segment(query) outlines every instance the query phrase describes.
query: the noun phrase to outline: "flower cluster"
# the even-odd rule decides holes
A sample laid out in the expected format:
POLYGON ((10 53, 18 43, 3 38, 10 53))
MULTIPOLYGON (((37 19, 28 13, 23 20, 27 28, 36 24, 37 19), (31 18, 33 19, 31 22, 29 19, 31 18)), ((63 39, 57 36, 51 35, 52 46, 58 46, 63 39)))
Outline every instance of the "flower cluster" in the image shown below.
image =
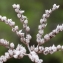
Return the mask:
POLYGON ((59 33, 61 31, 63 31, 63 24, 61 25, 59 25, 55 28, 57 29, 55 29, 51 32, 43 36, 45 37, 42 37, 42 36, 44 33, 44 29, 47 25, 46 21, 47 23, 47 20, 48 16, 49 17, 52 12, 59 8, 59 5, 54 4, 52 8, 53 9, 45 10, 45 12, 40 20, 40 25, 38 25, 38 32, 36 36, 36 40, 38 44, 37 44, 36 48, 35 45, 29 46, 30 41, 32 37, 29 33, 30 31, 30 27, 28 25, 28 21, 27 17, 23 15, 24 12, 25 11, 20 9, 20 5, 18 4, 13 4, 12 6, 15 10, 16 14, 17 12, 17 17, 19 18, 21 23, 23 24, 23 29, 21 29, 20 31, 19 28, 16 24, 15 26, 15 22, 11 19, 7 19, 7 17, 5 16, 1 16, 0 14, 0 21, 4 22, 4 23, 9 25, 12 29, 12 32, 15 32, 17 36, 19 36, 21 42, 23 42, 27 47, 29 51, 29 53, 26 52, 26 48, 19 44, 18 44, 16 48, 14 48, 15 46, 13 42, 9 43, 10 42, 4 39, 0 39, 0 45, 4 46, 4 47, 8 48, 8 52, 5 52, 5 54, 1 56, 0 57, 0 63, 6 62, 7 60, 13 57, 14 58, 19 59, 25 57, 23 56, 28 56, 32 62, 39 63, 43 63, 43 59, 40 59, 38 55, 38 53, 43 53, 44 55, 51 54, 52 54, 57 51, 62 51, 63 49, 63 44, 62 46, 60 45, 56 45, 58 46, 53 45, 49 47, 39 46, 42 44, 43 44, 52 38, 56 36, 55 35, 59 33), (26 33, 23 32, 23 30, 24 29, 26 33))
MULTIPOLYGON (((15 33, 20 36, 21 36, 20 40, 23 42, 25 42, 27 46, 29 43, 31 38, 32 38, 30 34, 28 34, 29 30, 30 32, 30 27, 27 25, 28 23, 27 17, 23 15, 24 11, 20 9, 20 5, 19 4, 15 5, 17 4, 14 4, 12 5, 15 10, 16 14, 17 12, 17 17, 21 20, 19 21, 23 23, 23 27, 27 33, 26 35, 26 38, 24 38, 24 32, 23 34, 22 30, 19 30, 20 31, 15 33)), ((17 28, 18 29, 18 27, 13 28, 16 29, 17 28)))
POLYGON ((49 54, 47 53, 52 54, 57 51, 63 50, 63 44, 62 46, 60 45, 56 45, 58 46, 53 45, 53 46, 48 47, 38 46, 40 47, 36 46, 38 47, 32 46, 31 46, 30 50, 31 48, 31 50, 36 52, 37 53, 43 53, 45 55, 49 54))
MULTIPOLYGON (((59 5, 54 4, 52 9, 48 10, 45 10, 45 14, 43 14, 42 18, 40 20, 40 25, 38 27, 39 31, 38 29, 38 33, 36 37, 37 37, 36 42, 37 40, 38 44, 42 44, 46 42, 48 40, 50 40, 50 35, 51 37, 54 33, 55 36, 54 32, 50 33, 51 34, 47 34, 44 36, 45 37, 41 39, 41 38, 44 33, 44 29, 47 25, 46 21, 47 23, 47 19, 53 11, 59 8, 59 5)), ((62 27, 62 26, 61 25, 61 27, 62 27)), ((59 29, 59 31, 60 31, 60 30, 59 29)), ((61 31, 62 31, 62 30, 61 29, 61 31)), ((55 32, 56 32, 56 31, 55 30, 55 32)))
MULTIPOLYGON (((5 55, 0 56, 0 63, 6 62, 7 60, 13 57, 14 58, 24 58, 22 57, 26 54, 26 50, 25 47, 21 46, 23 45, 18 44, 16 48, 17 49, 13 49, 9 48, 8 52, 5 52, 5 55)), ((10 45, 13 47, 13 46, 12 42, 10 45)))

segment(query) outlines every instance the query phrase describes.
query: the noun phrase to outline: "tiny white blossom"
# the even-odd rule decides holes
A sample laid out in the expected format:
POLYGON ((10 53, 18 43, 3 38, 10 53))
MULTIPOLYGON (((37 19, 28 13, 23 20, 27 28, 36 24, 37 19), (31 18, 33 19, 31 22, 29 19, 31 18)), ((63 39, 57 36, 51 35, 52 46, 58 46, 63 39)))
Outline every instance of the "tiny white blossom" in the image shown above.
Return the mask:
POLYGON ((58 45, 57 48, 59 51, 61 49, 61 45, 58 45))
POLYGON ((26 37, 27 39, 31 39, 32 38, 30 34, 27 34, 26 37))
POLYGON ((14 43, 10 43, 10 47, 13 48, 14 48, 14 43))
POLYGON ((45 32, 42 30, 37 31, 40 33, 38 34, 42 34, 41 35, 45 32))
POLYGON ((44 44, 45 40, 43 39, 41 39, 41 44, 44 44))
POLYGON ((19 13, 19 8, 18 10, 16 7, 15 12, 19 13))
POLYGON ((35 47, 35 45, 34 45, 30 47, 31 51, 33 51, 35 47))
POLYGON ((28 20, 26 20, 25 19, 24 24, 27 24, 28 22, 28 20))
POLYGON ((14 4, 12 6, 13 8, 17 8, 15 7, 18 5, 14 4))
POLYGON ((59 7, 59 5, 54 4, 52 10, 58 9, 59 7))
POLYGON ((19 13, 22 14, 24 13, 24 10, 20 10, 19 13))
POLYGON ((28 32, 30 31, 30 27, 28 25, 26 28, 27 33, 28 32))
POLYGON ((36 35, 37 38, 41 38, 41 35, 39 34, 36 35))
POLYGON ((5 61, 6 63, 7 59, 4 55, 3 60, 4 63, 5 61))
POLYGON ((19 3, 18 5, 17 3, 16 8, 19 9, 20 7, 19 3))
POLYGON ((38 47, 34 48, 34 51, 37 52, 38 52, 38 47))
POLYGON ((33 51, 32 52, 31 51, 29 55, 28 55, 32 62, 39 63, 40 63, 44 60, 39 59, 38 55, 33 51))
POLYGON ((17 59, 18 57, 18 55, 14 55, 13 57, 17 59))
POLYGON ((41 19, 40 18, 40 22, 41 24, 46 22, 48 20, 45 18, 41 19))
POLYGON ((42 25, 40 25, 39 24, 38 29, 42 29, 42 25))
POLYGON ((7 19, 8 23, 12 22, 12 19, 8 19, 8 21, 7 19))
POLYGON ((26 44, 29 44, 30 40, 28 39, 26 39, 26 44))
POLYGON ((9 49, 8 52, 10 56, 13 56, 13 50, 11 49, 9 49))
POLYGON ((50 13, 53 11, 50 9, 49 12, 50 13))
POLYGON ((41 38, 37 38, 36 40, 38 44, 41 44, 41 38))
POLYGON ((24 19, 28 18, 26 16, 22 15, 22 18, 24 19))
POLYGON ((48 34, 47 33, 44 37, 45 40, 49 40, 50 38, 48 34))
POLYGON ((9 24, 11 27, 15 25, 15 22, 10 22, 9 24))
POLYGON ((60 26, 60 31, 63 31, 63 26, 60 26))
POLYGON ((21 14, 17 14, 17 17, 20 18, 21 16, 21 14))
POLYGON ((49 14, 49 10, 45 10, 45 13, 48 14, 49 14))
POLYGON ((7 17, 5 16, 4 15, 1 19, 2 21, 6 21, 7 17))
POLYGON ((5 52, 5 55, 8 60, 10 57, 9 53, 7 52, 5 52))
POLYGON ((43 14, 43 18, 46 18, 47 16, 47 14, 43 14))
POLYGON ((4 41, 4 39, 0 39, 0 42, 3 43, 4 41))
POLYGON ((15 30, 18 30, 18 26, 15 26, 15 30))
POLYGON ((27 26, 27 24, 23 24, 23 28, 26 28, 27 26))
POLYGON ((53 52, 56 52, 57 50, 57 49, 54 44, 52 47, 53 52))

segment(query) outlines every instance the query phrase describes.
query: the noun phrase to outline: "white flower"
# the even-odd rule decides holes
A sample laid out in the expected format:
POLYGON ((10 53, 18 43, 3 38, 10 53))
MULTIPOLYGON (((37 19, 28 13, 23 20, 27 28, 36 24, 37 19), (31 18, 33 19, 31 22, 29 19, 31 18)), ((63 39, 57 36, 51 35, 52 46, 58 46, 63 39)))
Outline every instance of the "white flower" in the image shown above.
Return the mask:
POLYGON ((30 27, 28 25, 26 28, 27 33, 28 32, 30 31, 30 27))
POLYGON ((49 10, 45 10, 45 13, 48 14, 49 14, 49 10))
POLYGON ((53 11, 50 9, 49 12, 50 13, 53 11))
POLYGON ((44 37, 45 40, 49 40, 50 38, 48 34, 47 33, 44 37))
POLYGON ((11 49, 9 49, 8 52, 10 56, 13 56, 13 50, 11 49))
POLYGON ((9 23, 8 23, 11 27, 15 25, 15 22, 11 22, 9 23))
POLYGON ((30 50, 33 51, 35 47, 35 45, 34 45, 30 47, 30 50))
POLYGON ((63 26, 60 26, 60 31, 63 31, 63 26))
POLYGON ((15 26, 15 30, 18 30, 18 26, 15 26))
POLYGON ((39 34, 36 35, 37 38, 41 38, 41 35, 39 34))
POLYGON ((28 20, 26 20, 25 19, 24 24, 27 24, 28 22, 28 20))
POLYGON ((21 14, 17 14, 17 17, 20 18, 21 16, 21 14))
POLYGON ((38 55, 33 51, 31 51, 29 55, 28 55, 32 62, 39 63, 43 62, 43 60, 39 59, 38 55))
POLYGON ((10 46, 13 50, 14 46, 14 43, 10 43, 10 46))
POLYGON ((30 34, 27 34, 26 37, 27 39, 31 39, 32 38, 30 34))
POLYGON ((4 43, 4 39, 0 39, 0 43, 4 43))
POLYGON ((5 16, 4 15, 1 19, 2 21, 6 21, 7 17, 5 16))
POLYGON ((54 4, 52 9, 54 12, 54 10, 59 8, 59 5, 54 4))
POLYGON ((28 39, 26 39, 26 44, 29 44, 30 42, 30 40, 28 39))
POLYGON ((18 5, 17 3, 16 8, 19 9, 20 7, 19 3, 18 5))
POLYGON ((20 7, 20 5, 19 4, 15 5, 17 4, 13 4, 12 7, 15 8, 19 9, 20 7))
POLYGON ((26 53, 26 49, 21 45, 19 43, 17 47, 15 51, 14 49, 14 56, 12 57, 16 58, 20 58, 18 57, 22 58, 23 58, 23 57, 26 53))
POLYGON ((5 55, 8 60, 10 57, 9 53, 7 52, 5 52, 5 55))
POLYGON ((18 6, 15 4, 13 4, 12 7, 15 8, 18 6))
POLYGON ((27 26, 27 24, 23 24, 23 28, 26 28, 27 26))
POLYGON ((42 29, 42 25, 39 25, 38 28, 40 31, 42 29))
POLYGON ((40 22, 41 24, 46 22, 48 20, 45 18, 41 19, 40 18, 40 22))
POLYGON ((42 24, 41 27, 42 25, 42 29, 46 27, 48 25, 46 24, 42 24))
POLYGON ((24 13, 24 10, 20 10, 19 13, 22 14, 24 13))
POLYGON ((40 33, 38 34, 42 34, 41 35, 45 32, 42 30, 37 31, 40 33))
POLYGON ((15 12, 19 13, 19 8, 18 10, 16 7, 15 12))
POLYGON ((57 48, 59 51, 61 49, 61 45, 58 45, 57 48))
POLYGON ((17 59, 18 57, 18 55, 14 55, 13 57, 17 59))
POLYGON ((34 51, 37 52, 38 52, 38 47, 34 48, 34 51))
POLYGON ((4 62, 8 61, 7 60, 6 56, 4 56, 2 60, 4 62))
POLYGON ((49 48, 47 47, 46 46, 43 52, 44 55, 47 55, 49 52, 49 48))
POLYGON ((20 31, 16 31, 16 34, 19 36, 24 37, 24 33, 22 33, 22 30, 18 30, 20 31))
POLYGON ((12 19, 9 19, 7 20, 9 24, 10 23, 12 22, 12 19))
POLYGON ((42 44, 46 41, 44 39, 41 39, 41 44, 42 44))
POLYGON ((38 44, 41 44, 41 38, 37 38, 36 40, 38 44))
POLYGON ((47 16, 47 14, 43 14, 43 18, 46 18, 47 16))
MULTIPOLYGON (((26 19, 27 17, 23 15, 22 14, 22 19, 26 19)), ((24 11, 23 10, 23 12, 24 12, 24 11)))
POLYGON ((57 47, 56 49, 55 45, 52 46, 53 53, 57 51, 57 47))
POLYGON ((26 45, 26 39, 25 38, 21 38, 20 39, 23 43, 24 41, 26 45))

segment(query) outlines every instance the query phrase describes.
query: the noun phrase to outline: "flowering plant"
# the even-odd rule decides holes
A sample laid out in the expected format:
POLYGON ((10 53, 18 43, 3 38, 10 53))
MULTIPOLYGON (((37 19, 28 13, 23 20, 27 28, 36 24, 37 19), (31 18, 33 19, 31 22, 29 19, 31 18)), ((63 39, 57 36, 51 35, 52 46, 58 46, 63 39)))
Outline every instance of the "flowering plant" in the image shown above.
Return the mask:
POLYGON ((45 55, 49 54, 47 53, 52 54, 57 51, 63 50, 63 46, 59 45, 55 46, 56 45, 53 45, 49 47, 40 46, 52 38, 56 36, 55 35, 59 33, 61 31, 63 31, 63 23, 62 25, 58 25, 56 29, 55 29, 51 32, 43 36, 45 37, 42 37, 42 36, 44 33, 44 29, 47 25, 46 21, 47 23, 47 20, 48 16, 49 17, 52 12, 59 8, 59 5, 54 4, 52 8, 53 9, 47 10, 45 10, 45 12, 40 20, 40 25, 38 25, 38 33, 36 34, 36 38, 37 46, 35 47, 34 45, 30 46, 29 45, 30 41, 32 38, 33 37, 29 34, 30 30, 30 27, 28 25, 28 21, 27 17, 23 15, 24 12, 25 11, 20 9, 20 5, 18 4, 13 4, 12 6, 15 10, 16 14, 17 12, 17 17, 19 18, 21 23, 23 24, 23 29, 21 29, 20 31, 19 28, 16 24, 15 26, 15 21, 14 23, 12 19, 7 19, 7 17, 5 16, 1 16, 0 14, 0 21, 5 22, 5 24, 7 24, 12 28, 12 32, 15 32, 17 36, 19 36, 21 42, 25 44, 27 47, 29 51, 29 53, 26 52, 26 48, 24 47, 20 44, 19 43, 15 49, 15 47, 14 43, 8 43, 10 42, 4 39, 0 39, 0 43, 1 45, 6 47, 7 49, 8 47, 8 52, 5 52, 5 54, 1 56, 0 57, 0 63, 6 62, 7 60, 13 57, 14 58, 19 59, 25 57, 23 56, 28 56, 32 62, 39 63, 43 63, 43 59, 39 59, 38 53, 43 53, 45 55), (23 30, 24 29, 26 33, 23 32, 23 30))

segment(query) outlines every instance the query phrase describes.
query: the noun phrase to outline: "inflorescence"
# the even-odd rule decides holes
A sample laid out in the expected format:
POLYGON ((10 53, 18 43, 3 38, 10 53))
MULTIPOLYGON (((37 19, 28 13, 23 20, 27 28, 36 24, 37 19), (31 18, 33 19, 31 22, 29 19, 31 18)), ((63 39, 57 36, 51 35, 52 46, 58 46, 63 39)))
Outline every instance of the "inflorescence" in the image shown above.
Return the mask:
POLYGON ((16 24, 15 26, 15 22, 11 19, 7 19, 7 17, 5 16, 1 16, 0 14, 0 21, 5 22, 5 24, 7 24, 12 28, 12 32, 15 32, 19 37, 21 42, 25 44, 27 47, 29 51, 29 53, 26 52, 26 48, 24 47, 20 44, 19 43, 15 49, 15 47, 14 43, 8 43, 10 42, 4 39, 0 39, 0 43, 1 45, 6 47, 7 49, 8 47, 8 52, 5 52, 5 54, 1 56, 0 57, 0 63, 6 62, 7 60, 13 57, 14 58, 19 59, 25 57, 23 56, 28 56, 32 62, 39 63, 43 63, 43 59, 39 59, 38 53, 43 53, 45 55, 49 54, 53 54, 53 53, 58 51, 63 50, 63 44, 62 46, 60 45, 56 45, 58 46, 53 45, 49 47, 40 46, 52 38, 56 36, 56 34, 57 34, 61 31, 63 31, 63 23, 62 25, 58 25, 56 29, 55 29, 51 32, 43 36, 45 37, 42 37, 42 36, 44 33, 44 29, 47 25, 46 21, 47 23, 47 20, 48 16, 49 17, 52 12, 59 8, 59 5, 54 4, 52 8, 53 9, 45 10, 45 13, 43 14, 41 19, 40 20, 40 25, 38 25, 38 32, 36 36, 36 40, 38 44, 37 44, 36 48, 33 44, 33 46, 29 46, 30 41, 32 37, 29 33, 30 31, 30 27, 28 25, 28 21, 27 17, 23 15, 24 12, 25 11, 20 9, 20 5, 18 4, 13 4, 12 6, 15 10, 16 14, 17 12, 17 17, 19 18, 21 23, 23 24, 23 29, 21 29, 20 31, 19 28, 16 24), (23 30, 24 29, 26 33, 23 32, 23 30))

